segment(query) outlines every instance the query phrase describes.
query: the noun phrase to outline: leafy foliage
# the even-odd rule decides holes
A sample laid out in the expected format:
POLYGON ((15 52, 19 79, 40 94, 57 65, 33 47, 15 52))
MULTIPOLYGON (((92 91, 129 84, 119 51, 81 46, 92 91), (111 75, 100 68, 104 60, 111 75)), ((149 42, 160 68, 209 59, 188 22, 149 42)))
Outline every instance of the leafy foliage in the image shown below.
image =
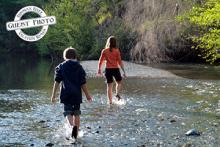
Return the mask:
POLYGON ((192 48, 199 49, 201 54, 199 55, 203 58, 208 62, 213 63, 219 59, 220 57, 220 1, 218 0, 207 0, 202 3, 202 4, 194 6, 191 11, 180 17, 179 20, 183 21, 187 21, 191 27, 191 32, 188 32, 188 36, 195 44, 196 45, 192 48))
POLYGON ((127 44, 128 40, 132 38, 132 33, 126 30, 123 23, 121 19, 116 16, 117 11, 116 7, 121 1, 97 0, 79 0, 75 1, 63 0, 50 0, 48 5, 46 5, 45 9, 47 14, 56 16, 57 20, 57 24, 49 28, 49 30, 45 37, 39 42, 38 47, 41 54, 46 55, 51 55, 56 58, 67 47, 71 46, 77 49, 78 53, 81 57, 81 59, 97 59, 100 53, 102 48, 104 48, 106 40, 110 35, 114 35, 118 40, 119 46, 122 50, 124 57, 127 56, 126 59, 129 59, 129 51, 131 47, 127 44))
MULTIPOLYGON (((132 47, 129 41, 135 40, 135 36, 136 37, 130 29, 125 27, 125 25, 122 19, 119 15, 120 7, 125 4, 125 0, 54 0, 37 0, 33 1, 25 0, 13 0, 9 1, 0 1, 0 5, 2 9, 0 11, 0 20, 1 31, 0 38, 0 52, 23 52, 27 53, 39 54, 43 56, 51 56, 52 58, 56 57, 61 56, 64 49, 71 46, 77 49, 78 53, 81 57, 81 59, 97 59, 99 56, 102 48, 104 48, 107 39, 110 35, 114 35, 117 39, 121 50, 123 53, 124 59, 129 59, 129 52, 132 47), (12 21, 17 11, 28 5, 34 5, 40 7, 45 11, 47 15, 51 16, 55 16, 57 20, 57 24, 49 27, 47 34, 38 42, 31 42, 31 43, 24 41, 17 36, 14 31, 10 32, 6 31, 5 25, 7 21, 12 21)), ((37 28, 24 29, 23 31, 28 34, 33 35, 37 33, 42 28, 41 27, 37 28)), ((24 18, 32 18, 34 13, 24 15, 24 18)))
MULTIPOLYGON (((87 56, 86 55, 90 49, 91 50, 94 39, 92 27, 93 27, 93 21, 87 14, 89 10, 88 5, 90 2, 90 0, 79 1, 75 1, 63 0, 62 1, 56 0, 52 0, 49 5, 46 6, 45 10, 48 15, 51 15, 56 16, 57 22, 57 24, 49 28, 49 29, 46 35, 39 43, 39 49, 41 54, 50 54, 54 56, 59 53, 63 51, 63 49, 68 48, 66 47, 72 46, 77 49, 78 53, 82 55, 87 56)), ((82 57, 85 58, 87 57, 82 57)))
POLYGON ((42 4, 46 4, 47 1, 45 0, 37 0, 33 1, 27 0, 13 0, 5 1, 1 0, 0 3, 0 8, 1 6, 0 13, 0 52, 4 52, 9 53, 7 52, 13 53, 22 52, 32 54, 36 54, 37 50, 36 49, 36 45, 37 44, 33 43, 26 42, 19 38, 14 31, 7 32, 5 24, 9 21, 13 21, 16 13, 22 8, 25 6, 32 5, 39 6, 37 7, 42 7, 42 4))

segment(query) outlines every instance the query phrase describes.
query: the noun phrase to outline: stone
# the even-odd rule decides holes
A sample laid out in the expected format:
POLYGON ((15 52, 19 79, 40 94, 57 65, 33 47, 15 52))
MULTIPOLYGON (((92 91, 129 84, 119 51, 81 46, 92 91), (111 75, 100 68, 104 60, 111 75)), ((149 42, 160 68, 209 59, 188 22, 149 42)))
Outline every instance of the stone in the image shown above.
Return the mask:
POLYGON ((45 147, 51 147, 55 145, 53 143, 49 143, 45 145, 47 146, 45 147))
POLYGON ((191 129, 184 134, 187 136, 200 136, 202 134, 200 132, 195 129, 191 129))
POLYGON ((45 123, 47 121, 42 120, 37 123, 45 123))
POLYGON ((171 122, 172 123, 176 122, 177 121, 173 119, 169 121, 171 122))

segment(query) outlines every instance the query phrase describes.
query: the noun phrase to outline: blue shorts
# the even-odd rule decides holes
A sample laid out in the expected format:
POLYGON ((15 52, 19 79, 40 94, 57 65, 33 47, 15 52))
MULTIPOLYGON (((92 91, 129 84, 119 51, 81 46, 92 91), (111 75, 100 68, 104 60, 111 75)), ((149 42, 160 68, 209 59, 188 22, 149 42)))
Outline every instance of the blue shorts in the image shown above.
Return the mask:
POLYGON ((64 113, 63 114, 65 118, 67 115, 71 115, 78 116, 81 114, 80 108, 80 104, 74 105, 65 105, 64 103, 64 113))

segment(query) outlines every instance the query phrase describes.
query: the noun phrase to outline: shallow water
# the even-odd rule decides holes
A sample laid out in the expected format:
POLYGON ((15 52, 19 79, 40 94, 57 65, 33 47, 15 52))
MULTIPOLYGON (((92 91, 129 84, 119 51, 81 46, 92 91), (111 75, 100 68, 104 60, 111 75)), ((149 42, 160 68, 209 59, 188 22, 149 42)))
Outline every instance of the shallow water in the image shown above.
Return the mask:
MULTIPOLYGON (((104 79, 91 76, 88 80, 88 85, 93 97, 93 103, 86 102, 85 98, 81 107, 82 111, 81 120, 81 136, 75 144, 71 144, 72 142, 65 139, 68 129, 66 122, 62 114, 62 105, 58 103, 54 105, 50 103, 49 98, 51 92, 52 78, 53 73, 47 74, 51 63, 45 61, 41 61, 27 67, 20 76, 18 70, 16 75, 8 78, 20 79, 14 84, 9 84, 5 79, 1 77, 2 83, 0 93, 0 146, 44 146, 50 142, 55 146, 65 145, 82 146, 126 146, 130 147, 137 146, 160 146, 164 147, 171 146, 205 146, 216 147, 220 145, 220 97, 220 85, 219 78, 214 75, 218 75, 218 67, 213 67, 205 65, 170 65, 172 64, 152 66, 148 68, 139 65, 137 69, 143 73, 152 73, 154 77, 150 76, 131 76, 124 80, 124 87, 122 91, 123 102, 119 104, 108 105, 107 103, 104 79), (192 128, 194 128, 201 132, 201 136, 186 136, 185 133, 192 128), (162 74, 164 69, 167 76, 156 77, 154 73, 158 71, 162 74), (198 78, 193 78, 199 73, 198 78), (193 72, 196 68, 197 73, 193 72)), ((9 63, 9 74, 18 68, 11 68, 9 63)), ((135 75, 135 70, 128 70, 130 75, 135 75)), ((3 69, 3 65, 0 65, 0 69, 3 69)), ((133 68, 131 63, 129 67, 133 68)))

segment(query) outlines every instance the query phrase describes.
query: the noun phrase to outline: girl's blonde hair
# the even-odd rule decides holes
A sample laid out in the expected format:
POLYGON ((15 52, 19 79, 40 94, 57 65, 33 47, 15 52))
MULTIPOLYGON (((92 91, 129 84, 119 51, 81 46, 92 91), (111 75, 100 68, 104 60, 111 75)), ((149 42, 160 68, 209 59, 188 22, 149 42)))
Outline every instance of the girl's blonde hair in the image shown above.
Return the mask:
POLYGON ((105 47, 106 48, 110 48, 111 53, 112 51, 113 50, 111 49, 116 48, 117 44, 116 42, 116 38, 114 36, 110 36, 107 40, 105 47))

